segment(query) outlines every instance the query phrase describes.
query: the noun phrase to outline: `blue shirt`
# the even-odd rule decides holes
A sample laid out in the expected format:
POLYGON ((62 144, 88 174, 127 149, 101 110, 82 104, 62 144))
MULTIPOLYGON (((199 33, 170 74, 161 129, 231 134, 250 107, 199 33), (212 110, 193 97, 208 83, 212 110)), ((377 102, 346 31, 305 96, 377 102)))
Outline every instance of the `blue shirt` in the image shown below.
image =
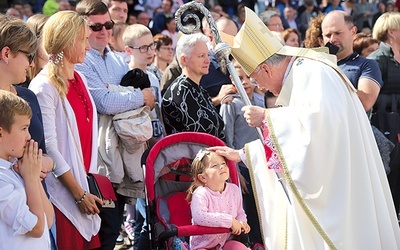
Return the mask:
POLYGON ((115 85, 119 85, 123 76, 128 72, 129 68, 122 58, 114 53, 107 47, 105 49, 104 55, 94 49, 87 51, 85 61, 81 64, 76 64, 75 69, 83 74, 87 79, 88 87, 96 105, 97 111, 101 114, 107 114, 112 115, 138 108, 144 104, 144 98, 142 92, 138 89, 134 91, 122 92, 112 92, 107 88, 108 84, 115 85))
POLYGON ((382 76, 380 71, 379 66, 376 61, 362 57, 358 53, 354 52, 354 53, 347 57, 341 60, 337 63, 339 67, 344 73, 348 78, 356 89, 358 88, 358 83, 359 79, 363 78, 367 78, 375 82, 381 87, 383 86, 382 76))

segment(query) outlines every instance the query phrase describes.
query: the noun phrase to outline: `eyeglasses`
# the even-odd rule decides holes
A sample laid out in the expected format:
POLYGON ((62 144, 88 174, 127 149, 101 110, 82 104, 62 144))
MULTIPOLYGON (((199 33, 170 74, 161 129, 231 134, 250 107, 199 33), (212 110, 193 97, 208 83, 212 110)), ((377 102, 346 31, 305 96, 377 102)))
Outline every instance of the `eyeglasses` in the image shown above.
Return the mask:
POLYGON ((28 57, 29 64, 31 64, 33 61, 35 57, 35 53, 31 53, 23 50, 18 50, 18 52, 20 52, 24 54, 28 57))
POLYGON ((268 26, 274 27, 277 28, 283 27, 283 25, 281 24, 269 24, 268 26))
POLYGON ((104 26, 106 29, 107 30, 111 30, 114 26, 114 22, 115 21, 111 20, 104 23, 105 24, 98 23, 92 24, 88 26, 90 27, 92 31, 96 32, 101 31, 104 26))
POLYGON ((160 49, 164 49, 170 51, 174 51, 174 48, 172 47, 164 46, 160 46, 160 49))
POLYGON ((145 45, 138 47, 128 46, 129 48, 133 49, 137 49, 141 52, 139 53, 147 53, 149 49, 154 50, 155 48, 156 43, 154 42, 149 45, 145 45))

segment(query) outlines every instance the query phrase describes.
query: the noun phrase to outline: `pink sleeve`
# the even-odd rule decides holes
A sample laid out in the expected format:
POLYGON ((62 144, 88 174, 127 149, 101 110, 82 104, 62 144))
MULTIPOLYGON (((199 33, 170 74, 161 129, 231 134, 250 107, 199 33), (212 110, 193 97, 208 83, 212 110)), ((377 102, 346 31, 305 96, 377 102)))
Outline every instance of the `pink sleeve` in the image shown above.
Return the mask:
POLYGON ((221 227, 230 228, 232 225, 232 216, 228 214, 224 213, 214 212, 209 210, 209 207, 213 207, 209 204, 213 202, 210 196, 207 191, 204 187, 200 187, 195 190, 192 198, 191 205, 192 220, 194 225, 197 225, 213 227, 221 227))
POLYGON ((242 195, 241 191, 239 187, 235 186, 235 197, 237 197, 237 207, 238 205, 237 211, 238 211, 237 215, 235 219, 239 221, 247 222, 247 215, 246 215, 244 210, 243 207, 242 195))

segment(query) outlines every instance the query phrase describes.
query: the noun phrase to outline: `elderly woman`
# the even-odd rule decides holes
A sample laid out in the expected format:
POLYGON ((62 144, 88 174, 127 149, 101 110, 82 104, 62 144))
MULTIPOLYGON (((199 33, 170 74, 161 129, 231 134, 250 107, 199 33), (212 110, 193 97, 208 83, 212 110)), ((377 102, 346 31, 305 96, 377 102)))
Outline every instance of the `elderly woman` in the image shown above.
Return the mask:
MULTIPOLYGON (((396 145, 390 156, 390 162, 391 172, 387 175, 397 213, 398 215, 400 208, 400 169, 398 165, 400 164, 400 148, 397 137, 398 132, 398 123, 393 119, 397 118, 394 114, 399 112, 400 88, 400 70, 399 66, 400 60, 400 13, 391 12, 382 14, 377 20, 373 29, 373 38, 374 38, 380 41, 379 48, 367 57, 377 61, 379 65, 384 83, 374 107, 374 111, 383 110, 394 112, 391 116, 387 118, 389 123, 394 123, 395 127, 389 128, 380 127, 380 124, 375 124, 380 130, 389 131, 396 137, 391 141, 396 145), (391 105, 393 100, 395 105, 391 105)), ((374 117, 371 118, 374 122, 374 117)))
POLYGON ((90 193, 86 176, 88 172, 97 172, 97 122, 96 109, 87 88, 85 77, 74 70, 74 64, 83 62, 87 51, 90 47, 88 43, 89 28, 86 21, 74 11, 62 11, 51 16, 43 28, 43 46, 49 57, 49 61, 41 72, 31 81, 30 88, 37 95, 43 116, 43 124, 45 131, 47 153, 54 159, 55 165, 53 174, 46 179, 51 200, 55 207, 57 234, 57 245, 59 250, 66 249, 90 249, 100 247, 100 242, 97 236, 100 226, 99 209, 95 203, 103 204, 101 200, 90 193))
POLYGON ((208 73, 210 61, 209 56, 209 51, 207 46, 208 38, 202 34, 198 33, 191 35, 185 35, 179 39, 177 46, 176 55, 179 63, 182 69, 182 73, 167 89, 164 94, 161 108, 167 134, 170 134, 185 131, 191 131, 208 133, 223 139, 225 138, 223 131, 224 125, 223 120, 214 106, 209 95, 206 90, 199 86, 202 76, 208 73))

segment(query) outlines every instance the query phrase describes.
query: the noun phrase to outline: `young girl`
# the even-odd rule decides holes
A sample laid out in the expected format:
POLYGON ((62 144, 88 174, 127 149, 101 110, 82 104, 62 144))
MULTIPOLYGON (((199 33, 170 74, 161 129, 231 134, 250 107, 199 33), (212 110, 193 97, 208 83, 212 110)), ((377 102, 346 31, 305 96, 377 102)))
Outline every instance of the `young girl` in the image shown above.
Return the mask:
POLYGON ((223 227, 232 229, 231 233, 208 235, 192 236, 190 240, 190 249, 196 250, 197 249, 238 249, 247 249, 245 245, 238 241, 232 240, 234 235, 238 235, 249 232, 250 228, 247 222, 246 215, 242 207, 242 198, 240 189, 235 184, 225 182, 229 177, 229 169, 227 164, 225 158, 212 151, 201 149, 196 156, 192 164, 192 173, 194 181, 188 191, 188 199, 191 203, 192 223, 195 225, 214 227, 223 227))

